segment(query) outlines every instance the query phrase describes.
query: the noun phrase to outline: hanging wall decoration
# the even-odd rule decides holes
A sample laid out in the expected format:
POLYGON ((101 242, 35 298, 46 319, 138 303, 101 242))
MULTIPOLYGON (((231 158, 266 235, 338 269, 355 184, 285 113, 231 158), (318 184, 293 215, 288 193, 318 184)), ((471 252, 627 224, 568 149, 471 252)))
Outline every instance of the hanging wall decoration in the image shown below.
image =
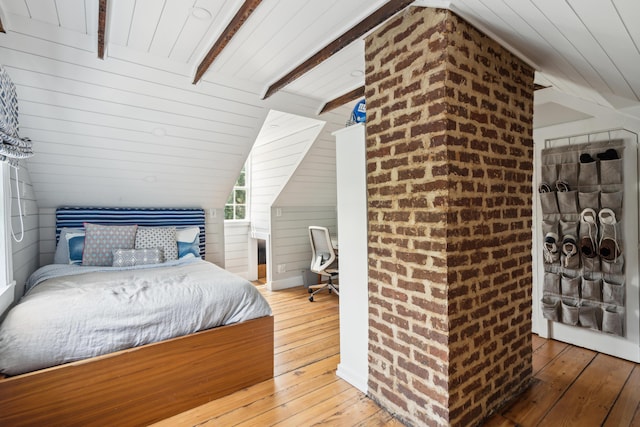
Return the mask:
POLYGON ((15 87, 4 67, 0 64, 0 159, 15 165, 19 159, 31 157, 33 154, 31 141, 27 138, 20 138, 19 133, 18 110, 18 102, 15 87))
POLYGON ((548 320, 620 336, 625 336, 625 237, 623 231, 623 208, 624 176, 623 169, 624 143, 620 141, 601 142, 542 149, 541 160, 541 182, 538 189, 543 215, 541 232, 544 268, 542 307, 543 315, 548 320))

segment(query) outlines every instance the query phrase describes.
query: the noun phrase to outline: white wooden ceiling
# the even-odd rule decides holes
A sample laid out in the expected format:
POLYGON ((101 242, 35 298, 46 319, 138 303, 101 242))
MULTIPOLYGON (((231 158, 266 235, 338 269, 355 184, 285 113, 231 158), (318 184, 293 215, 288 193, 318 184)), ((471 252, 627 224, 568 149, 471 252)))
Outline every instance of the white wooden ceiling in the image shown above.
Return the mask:
MULTIPOLYGON (((197 84, 192 83, 198 64, 241 6, 241 0, 108 0, 104 60, 97 60, 98 0, 0 0, 0 18, 7 32, 0 35, 0 63, 6 67, 17 86, 20 101, 22 134, 33 139, 38 154, 29 163, 36 196, 43 207, 62 203, 154 205, 161 195, 173 194, 169 205, 221 206, 271 109, 314 118, 324 103, 364 84, 363 41, 356 41, 267 100, 261 99, 271 84, 381 6, 385 0, 263 0, 197 84)), ((564 93, 640 117, 640 0, 417 0, 415 6, 448 7, 536 67, 536 81, 564 93)), ((329 141, 331 131, 343 126, 349 107, 339 113, 326 114, 319 118, 328 122, 319 139, 329 141)), ((536 121, 537 127, 562 122, 560 105, 553 114, 536 121)), ((580 116, 567 110, 567 121, 580 116)))

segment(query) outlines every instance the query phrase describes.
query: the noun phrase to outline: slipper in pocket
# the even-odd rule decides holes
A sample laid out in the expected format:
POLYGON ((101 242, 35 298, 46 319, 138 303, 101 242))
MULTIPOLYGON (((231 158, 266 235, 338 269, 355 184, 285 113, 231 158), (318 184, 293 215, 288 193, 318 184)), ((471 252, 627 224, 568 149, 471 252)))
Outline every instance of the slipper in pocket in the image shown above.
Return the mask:
POLYGON ((559 245, 559 236, 555 233, 551 232, 546 234, 544 239, 543 246, 543 254, 545 263, 550 264, 558 263, 560 258, 559 245))
POLYGON ((569 269, 575 269, 579 268, 579 262, 580 258, 578 252, 577 243, 577 239, 572 235, 565 235, 563 237, 561 249, 562 255, 562 266, 569 269))
POLYGON ((582 211, 580 218, 580 244, 579 242, 580 251, 584 257, 590 258, 597 257, 598 251, 596 244, 596 240, 598 235, 598 226, 596 220, 596 214, 594 210, 590 208, 587 208, 582 211))
POLYGON ((605 208, 600 210, 598 217, 600 221, 601 229, 601 235, 599 243, 599 253, 603 261, 611 262, 615 262, 622 252, 618 240, 618 228, 619 224, 616 219, 615 213, 610 208, 605 208))

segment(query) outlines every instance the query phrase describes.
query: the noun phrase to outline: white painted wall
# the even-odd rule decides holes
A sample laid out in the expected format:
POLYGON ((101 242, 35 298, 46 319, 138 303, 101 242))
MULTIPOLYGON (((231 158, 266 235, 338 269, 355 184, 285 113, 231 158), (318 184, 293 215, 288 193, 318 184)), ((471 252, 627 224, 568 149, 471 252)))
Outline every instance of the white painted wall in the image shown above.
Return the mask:
POLYGON ((246 278, 249 278, 249 245, 250 221, 225 221, 224 226, 225 269, 246 278))
POLYGON ((288 206, 286 207, 273 207, 271 213, 272 218, 270 263, 268 269, 268 284, 271 290, 275 290, 298 286, 304 285, 303 272, 309 269, 311 261, 311 252, 307 226, 317 225, 329 228, 331 234, 338 235, 336 206, 288 206))
POLYGON ((25 282, 29 275, 38 268, 39 234, 39 223, 38 206, 31 183, 28 165, 22 160, 18 173, 18 190, 16 188, 16 179, 15 170, 10 169, 11 181, 11 225, 18 240, 22 236, 18 203, 18 191, 22 207, 24 230, 24 236, 20 242, 11 239, 11 244, 13 267, 13 277, 16 282, 15 297, 16 302, 23 294, 25 282))

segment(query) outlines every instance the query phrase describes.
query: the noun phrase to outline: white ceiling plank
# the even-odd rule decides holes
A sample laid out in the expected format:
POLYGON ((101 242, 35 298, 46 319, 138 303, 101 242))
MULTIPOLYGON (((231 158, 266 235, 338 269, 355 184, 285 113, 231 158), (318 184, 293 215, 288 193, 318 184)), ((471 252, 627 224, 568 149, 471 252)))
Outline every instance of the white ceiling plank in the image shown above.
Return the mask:
POLYGON ((109 44, 113 44, 121 46, 127 46, 130 31, 133 20, 133 14, 136 1, 112 1, 109 2, 107 11, 109 28, 107 33, 106 42, 109 44))
POLYGON ((567 3, 554 0, 532 0, 535 4, 553 24, 555 31, 547 33, 555 46, 564 52, 564 56, 571 62, 590 83, 593 88, 601 92, 607 92, 633 96, 629 86, 604 51, 567 3))
POLYGON ((159 111, 208 120, 242 123, 247 120, 254 120, 261 116, 259 112, 225 105, 226 109, 218 106, 204 105, 193 105, 193 104, 151 95, 142 94, 114 87, 105 87, 35 72, 21 71, 12 79, 14 84, 56 92, 85 97, 117 104, 141 107, 151 111, 159 111))
POLYGON ((56 26, 60 25, 58 14, 55 2, 54 0, 25 0, 28 9, 30 14, 31 18, 35 20, 45 22, 56 26))
POLYGON ((132 24, 127 42, 128 47, 145 52, 148 52, 158 27, 158 22, 165 5, 165 0, 136 0, 133 13, 132 24))
POLYGON ((218 132, 231 135, 248 136, 252 134, 251 122, 244 124, 237 120, 230 122, 224 122, 213 119, 205 119, 186 116, 179 113, 170 113, 159 111, 152 111, 143 107, 113 103, 80 95, 73 95, 55 92, 48 90, 17 85, 20 94, 18 99, 33 102, 39 102, 44 104, 64 106, 72 110, 93 112, 124 119, 131 118, 144 122, 160 125, 165 124, 179 127, 179 126, 207 131, 218 132))
POLYGON ((628 33, 612 3, 593 0, 567 0, 582 21, 589 27, 592 34, 599 42, 603 49, 615 64, 631 87, 636 97, 636 100, 640 100, 640 53, 628 33))
POLYGON ((29 17, 30 15, 25 0, 4 0, 2 3, 2 7, 3 11, 7 14, 12 14, 19 15, 25 17, 29 17))
POLYGON ((56 0, 55 2, 61 27, 74 31, 86 34, 88 33, 86 25, 86 21, 85 0, 56 0))
POLYGON ((175 43, 185 25, 190 13, 190 6, 183 0, 167 0, 165 7, 163 10, 155 37, 153 39, 149 52, 154 55, 164 58, 169 58, 170 54, 175 43))
POLYGON ((123 89, 169 99, 179 99, 199 105, 209 105, 213 108, 220 108, 220 105, 235 105, 230 109, 239 108, 253 112, 262 111, 262 107, 258 105, 258 91, 252 92, 247 89, 250 85, 238 88, 213 82, 203 82, 196 86, 176 75, 159 69, 142 67, 133 63, 115 60, 103 61, 96 61, 94 54, 80 55, 76 50, 62 49, 54 42, 44 39, 35 39, 13 32, 0 39, 0 55, 4 65, 12 65, 19 69, 31 69, 50 74, 59 73, 64 77, 105 87, 123 89), (11 48, 16 45, 22 45, 25 53, 11 48))
MULTIPOLYGON (((58 154, 48 155, 44 161, 42 156, 36 155, 28 160, 29 171, 32 176, 37 174, 43 176, 50 173, 63 175, 68 171, 71 173, 83 174, 86 176, 91 176, 95 173, 115 174, 125 171, 137 171, 147 176, 159 173, 165 174, 170 177, 184 175, 185 173, 185 168, 181 166, 171 165, 166 165, 161 172, 152 164, 139 164, 132 159, 130 162, 119 162, 117 163, 105 162, 95 158, 84 158, 79 161, 77 157, 58 154)), ((214 168, 194 168, 189 170, 188 176, 196 178, 199 180, 223 180, 227 178, 229 174, 229 170, 222 170, 214 168)))
POLYGON ((39 23, 36 21, 20 15, 11 14, 9 22, 11 31, 27 34, 30 34, 35 37, 60 45, 83 50, 87 52, 96 52, 96 39, 95 35, 89 35, 66 29, 61 27, 57 24, 43 23, 39 23))
POLYGON ((28 134, 32 137, 39 131, 52 132, 60 132, 83 136, 109 138, 118 141, 125 141, 129 143, 145 144, 149 151, 164 146, 179 146, 189 151, 193 150, 205 153, 215 153, 219 155, 245 155, 245 150, 241 140, 236 144, 232 144, 233 138, 229 137, 222 141, 214 141, 212 134, 209 139, 195 138, 190 138, 190 132, 179 132, 172 134, 168 133, 162 136, 157 136, 150 132, 145 132, 137 130, 131 130, 59 119, 28 115, 25 114, 20 126, 23 133, 28 134))
POLYGON ((612 0, 615 7, 620 18, 623 22, 627 31, 634 42, 636 49, 640 51, 640 26, 638 22, 640 18, 640 3, 636 0, 612 0))
POLYGON ((364 71, 365 67, 364 54, 364 41, 358 40, 345 48, 327 60, 323 62, 314 69, 312 73, 307 73, 287 86, 287 90, 326 101, 333 99, 351 90, 364 85, 364 71))
MULTIPOLYGON (((84 0, 85 19, 85 23, 86 33, 90 35, 97 34, 98 29, 99 7, 99 2, 94 0, 84 0)), ((110 24, 107 17, 107 27, 110 24)), ((107 38, 110 36, 107 34, 107 38)), ((108 45, 108 40, 106 42, 108 45)))
POLYGON ((186 24, 178 36, 175 44, 171 46, 170 57, 173 61, 180 63, 193 63, 199 58, 195 49, 199 46, 199 43, 205 36, 211 27, 211 22, 195 18, 189 14, 186 18, 186 24))

